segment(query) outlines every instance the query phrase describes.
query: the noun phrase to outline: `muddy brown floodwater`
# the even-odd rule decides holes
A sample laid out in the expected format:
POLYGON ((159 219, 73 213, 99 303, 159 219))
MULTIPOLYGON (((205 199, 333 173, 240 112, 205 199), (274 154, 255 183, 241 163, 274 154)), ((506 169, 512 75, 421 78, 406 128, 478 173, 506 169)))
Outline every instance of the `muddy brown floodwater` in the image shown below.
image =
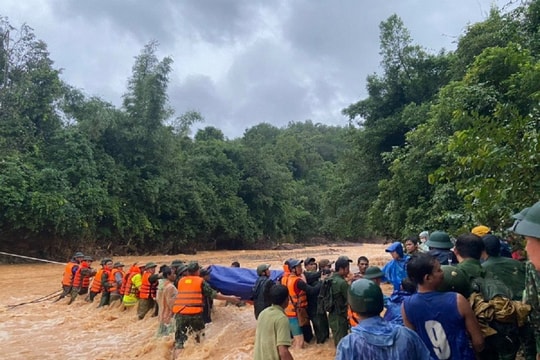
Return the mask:
MULTIPOLYGON (((0 265, 0 345, 0 358, 7 359, 170 359, 173 345, 173 336, 156 339, 157 319, 148 316, 141 321, 137 320, 135 309, 123 311, 118 307, 97 309, 98 300, 88 304, 80 297, 69 307, 66 299, 54 303, 50 300, 27 304, 11 308, 7 306, 29 302, 59 291, 64 266, 53 264, 33 263, 21 265, 0 265)), ((371 244, 359 244, 350 246, 318 246, 292 250, 227 251, 201 252, 195 255, 171 255, 136 257, 116 257, 113 261, 121 261, 127 265, 136 262, 155 261, 158 265, 169 264, 174 258, 186 261, 197 260, 202 265, 214 264, 228 266, 235 260, 239 261, 242 267, 253 268, 262 263, 270 263, 273 269, 281 269, 285 259, 292 257, 303 259, 310 255, 318 259, 327 258, 335 261, 339 255, 346 255, 355 261, 359 255, 368 256, 371 264, 380 266, 390 260, 390 256, 384 252, 385 245, 371 244)), ((212 317, 213 322, 207 326, 203 340, 198 345, 190 338, 180 358, 194 360, 200 359, 233 360, 252 359, 256 325, 252 306, 239 307, 226 305, 221 301, 215 301, 212 317)), ((330 341, 324 344, 309 344, 306 348, 291 351, 295 359, 314 358, 321 360, 333 359, 335 355, 334 344, 330 341)), ((357 271, 356 264, 352 263, 351 271, 357 271)), ((386 294, 390 288, 384 287, 386 294)))

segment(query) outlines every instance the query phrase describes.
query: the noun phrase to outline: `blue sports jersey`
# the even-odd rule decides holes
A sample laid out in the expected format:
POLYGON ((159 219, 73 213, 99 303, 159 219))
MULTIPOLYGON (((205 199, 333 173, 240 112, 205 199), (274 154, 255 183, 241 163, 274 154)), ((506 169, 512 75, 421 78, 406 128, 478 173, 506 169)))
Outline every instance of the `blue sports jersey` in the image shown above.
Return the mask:
POLYGON ((403 302, 405 313, 410 323, 414 326, 416 331, 422 339, 430 351, 432 358, 441 360, 452 359, 476 359, 466 331, 465 320, 459 312, 457 305, 457 293, 453 292, 442 293, 438 292, 429 292, 427 293, 418 293, 406 298, 403 302))

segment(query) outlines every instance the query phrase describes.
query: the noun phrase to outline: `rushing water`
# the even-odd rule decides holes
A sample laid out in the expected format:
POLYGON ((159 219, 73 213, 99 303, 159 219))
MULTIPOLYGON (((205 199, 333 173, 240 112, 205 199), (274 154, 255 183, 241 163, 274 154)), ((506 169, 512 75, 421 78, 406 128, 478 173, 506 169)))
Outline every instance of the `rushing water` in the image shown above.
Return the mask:
MULTIPOLYGON (((171 359, 173 340, 172 336, 156 339, 157 319, 149 316, 142 320, 138 321, 134 309, 124 311, 118 306, 97 309, 99 297, 91 304, 84 301, 82 296, 68 307, 66 298, 55 303, 51 300, 28 303, 59 291, 64 266, 53 264, 33 263, 22 265, 0 265, 0 311, 0 359, 14 359, 171 359), (15 307, 7 306, 25 303, 15 307)), ((317 259, 328 258, 335 261, 339 255, 346 255, 354 260, 361 255, 368 256, 371 265, 382 265, 391 258, 384 252, 384 245, 365 244, 353 246, 338 247, 320 246, 291 250, 234 251, 201 252, 196 255, 169 255, 146 257, 116 257, 113 261, 123 261, 127 270, 132 263, 153 261, 159 265, 166 264, 177 258, 185 261, 196 260, 203 265, 215 264, 229 266, 232 261, 238 260, 242 267, 254 268, 262 263, 270 263, 273 269, 281 269, 284 260, 291 257, 303 259, 309 255, 317 259)), ((253 308, 249 305, 243 307, 227 306, 221 301, 215 301, 212 317, 213 322, 207 326, 203 340, 198 344, 189 339, 180 359, 202 359, 233 360, 252 359, 256 324, 253 314, 253 308)), ((303 349, 291 351, 295 359, 308 358, 333 359, 336 353, 332 341, 322 344, 309 344, 303 349)), ((350 271, 357 271, 354 262, 350 271)))

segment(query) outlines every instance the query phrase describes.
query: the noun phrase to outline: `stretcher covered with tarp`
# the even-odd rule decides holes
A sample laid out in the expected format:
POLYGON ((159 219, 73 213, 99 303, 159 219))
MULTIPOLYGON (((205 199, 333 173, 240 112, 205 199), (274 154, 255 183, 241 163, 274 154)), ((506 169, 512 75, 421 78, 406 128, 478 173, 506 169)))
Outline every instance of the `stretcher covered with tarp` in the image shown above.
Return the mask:
MULTIPOLYGON (((244 300, 250 300, 252 289, 258 277, 256 270, 245 268, 227 267, 216 265, 212 265, 209 267, 210 275, 209 284, 215 289, 225 295, 235 295, 240 297, 244 300)), ((271 270, 270 278, 274 281, 279 280, 283 275, 283 270, 271 270)))

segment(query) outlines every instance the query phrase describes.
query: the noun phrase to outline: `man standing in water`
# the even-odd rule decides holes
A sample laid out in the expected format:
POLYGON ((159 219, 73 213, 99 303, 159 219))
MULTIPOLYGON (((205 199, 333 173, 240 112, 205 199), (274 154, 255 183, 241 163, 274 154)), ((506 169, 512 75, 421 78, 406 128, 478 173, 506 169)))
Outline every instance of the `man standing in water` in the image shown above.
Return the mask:
POLYGON ((200 265, 196 262, 190 262, 187 266, 187 276, 182 277, 178 283, 178 293, 173 308, 173 312, 175 315, 176 328, 175 337, 175 347, 173 359, 177 359, 184 347, 185 342, 188 338, 188 333, 195 333, 195 338, 196 342, 200 342, 200 333, 205 327, 203 316, 203 310, 204 304, 203 300, 204 296, 214 299, 229 301, 236 304, 241 301, 239 297, 231 295, 227 296, 220 293, 211 288, 209 284, 200 276, 200 265))
POLYGON ((280 284, 271 287, 269 291, 269 295, 272 305, 261 312, 258 319, 255 337, 254 356, 254 360, 292 360, 293 358, 289 350, 291 343, 290 330, 288 317, 285 314, 284 309, 288 306, 289 300, 289 293, 287 287, 280 284))

